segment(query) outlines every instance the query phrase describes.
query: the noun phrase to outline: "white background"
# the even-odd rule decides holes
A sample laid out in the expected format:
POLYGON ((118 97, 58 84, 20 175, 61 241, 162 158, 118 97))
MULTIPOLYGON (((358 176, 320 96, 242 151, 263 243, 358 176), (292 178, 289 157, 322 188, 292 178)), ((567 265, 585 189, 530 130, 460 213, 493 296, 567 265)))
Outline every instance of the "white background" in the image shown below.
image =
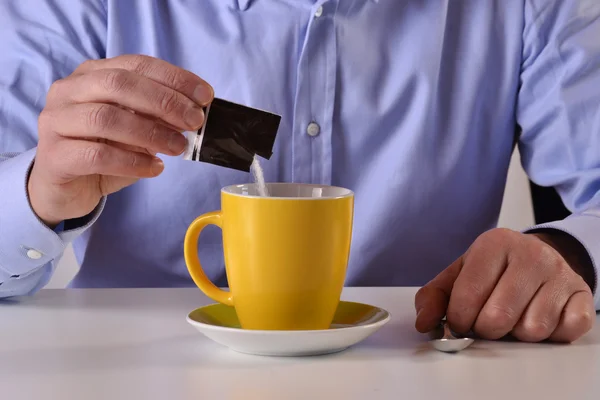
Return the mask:
MULTIPOLYGON (((534 224, 533 214, 530 195, 528 180, 520 165, 518 152, 515 152, 512 159, 499 222, 499 226, 520 230, 528 227, 534 224)), ((47 287, 58 288, 64 287, 72 278, 78 270, 78 266, 70 246, 65 253, 57 269, 55 274, 47 287)))

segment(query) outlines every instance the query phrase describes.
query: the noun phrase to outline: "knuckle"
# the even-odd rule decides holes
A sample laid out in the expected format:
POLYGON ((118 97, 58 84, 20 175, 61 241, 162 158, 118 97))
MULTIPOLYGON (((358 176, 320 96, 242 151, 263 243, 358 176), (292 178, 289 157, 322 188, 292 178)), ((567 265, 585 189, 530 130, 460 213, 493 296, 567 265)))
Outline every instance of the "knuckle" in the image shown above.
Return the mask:
POLYGON ((101 82, 104 89, 112 93, 116 92, 120 92, 126 89, 130 84, 130 79, 129 75, 126 70, 120 69, 113 69, 109 70, 105 70, 101 79, 101 82))
POLYGON ((545 275, 551 273, 554 275, 559 274, 566 278, 568 277, 567 270, 565 267, 568 267, 565 260, 561 257, 557 251, 550 246, 543 243, 541 243, 537 246, 531 246, 530 260, 533 265, 534 269, 545 275))
POLYGON ((83 163, 89 166, 94 170, 103 163, 106 157, 106 153, 101 147, 97 146, 86 146, 81 152, 81 158, 83 163))
POLYGON ((62 97, 62 93, 66 92, 63 90, 67 83, 66 77, 62 79, 56 80, 50 87, 48 91, 46 99, 48 104, 58 100, 62 97))
POLYGON ((133 55, 124 55, 120 57, 125 67, 130 70, 137 73, 142 73, 146 71, 150 62, 151 58, 147 56, 139 54, 133 55))
POLYGON ((550 336, 553 331, 553 325, 549 319, 545 318, 538 320, 527 320, 523 322, 522 326, 517 330, 516 335, 519 339, 523 341, 534 342, 538 342, 546 339, 550 336))
POLYGON ((478 237, 474 244, 474 249, 480 249, 493 248, 495 249, 504 248, 514 242, 518 233, 509 229, 505 228, 496 228, 485 232, 478 237))
POLYGON ((186 86, 187 82, 182 72, 178 70, 174 69, 166 69, 164 72, 164 77, 165 81, 169 87, 176 88, 182 88, 186 86))
POLYGON ((558 270, 555 274, 553 279, 556 285, 557 291, 563 291, 579 283, 579 280, 583 281, 583 278, 574 272, 569 265, 565 262, 558 265, 558 270))
POLYGON ((97 106, 91 107, 87 114, 87 123, 89 127, 96 130, 109 129, 113 127, 117 122, 117 113, 115 109, 111 106, 106 104, 102 104, 97 106))
POLYGON ((167 90, 160 96, 159 103, 160 110, 166 115, 171 114, 177 109, 179 105, 179 101, 176 92, 171 90, 167 90))
POLYGON ((488 232, 489 234, 499 238, 506 239, 510 239, 512 240, 518 233, 510 229, 506 228, 496 228, 489 231, 488 232))
POLYGON ((515 323, 516 319, 516 313, 512 308, 505 306, 489 305, 491 306, 485 306, 478 318, 476 326, 477 330, 481 332, 486 338, 495 339, 502 337, 511 330, 515 323))
POLYGON ((89 59, 84 61, 75 69, 75 71, 73 72, 77 73, 83 70, 92 69, 93 69, 94 65, 96 62, 96 60, 89 59))
POLYGON ((569 330, 581 334, 588 332, 592 328, 595 319, 589 311, 580 311, 578 312, 572 312, 567 314, 565 319, 565 323, 569 330))
POLYGON ((39 133, 40 135, 44 135, 48 130, 51 130, 52 122, 55 118, 52 111, 48 110, 49 109, 44 108, 41 112, 38 117, 38 127, 39 133))
POLYGON ((531 246, 532 251, 534 251, 534 254, 538 260, 542 263, 546 265, 561 263, 566 264, 566 263, 555 249, 549 245, 540 241, 537 246, 531 246))
POLYGON ((488 320, 493 322, 497 326, 503 328, 509 327, 515 319, 515 314, 516 314, 512 308, 505 306, 499 306, 493 305, 484 309, 483 314, 484 318, 488 320))
POLYGON ((155 63, 155 59, 151 57, 143 55, 128 55, 124 60, 124 64, 126 68, 138 74, 154 73, 161 76, 167 86, 175 88, 180 88, 185 86, 187 82, 185 78, 185 74, 177 68, 165 68, 160 65, 155 63))
POLYGON ((152 124, 146 135, 145 141, 151 146, 154 146, 159 143, 162 136, 159 133, 159 128, 158 124, 154 123, 155 124, 152 124))
POLYGON ((134 170, 135 170, 141 167, 141 158, 134 153, 132 152, 130 152, 129 163, 129 167, 134 170))
POLYGON ((554 275, 559 271, 560 263, 564 261, 552 247, 539 240, 535 239, 536 240, 524 240, 515 250, 512 254, 512 260, 520 266, 520 267, 532 272, 536 276, 540 275, 546 277, 554 275))
POLYGON ((513 241, 518 233, 514 231, 507 228, 495 228, 484 233, 485 237, 494 242, 498 241, 502 241, 504 242, 509 241, 513 241))

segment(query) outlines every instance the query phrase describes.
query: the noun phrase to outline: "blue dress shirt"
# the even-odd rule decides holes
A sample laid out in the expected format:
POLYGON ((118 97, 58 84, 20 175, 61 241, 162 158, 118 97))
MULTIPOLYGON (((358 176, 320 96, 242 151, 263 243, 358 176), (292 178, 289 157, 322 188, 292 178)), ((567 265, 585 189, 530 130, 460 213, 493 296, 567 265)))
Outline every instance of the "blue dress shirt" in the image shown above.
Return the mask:
MULTIPOLYGON (((0 2, 0 290, 0 296, 34 293, 48 281, 66 244, 72 240, 81 269, 72 282, 72 287, 119 287, 192 286, 184 261, 182 243, 187 226, 199 214, 220 208, 220 187, 252 180, 250 174, 166 156, 164 173, 109 196, 88 219, 74 227, 67 223, 58 233, 43 225, 30 208, 26 191, 26 178, 36 151, 38 114, 44 106, 46 92, 54 80, 67 76, 83 61, 130 53, 152 55, 194 72, 212 84, 218 97, 275 112, 283 116, 272 159, 263 163, 268 181, 308 182, 343 186, 356 191, 354 233, 346 285, 423 285, 464 252, 477 236, 497 224, 510 157, 516 139, 529 177, 540 185, 556 187, 573 216, 546 226, 569 233, 585 246, 597 268, 600 263, 600 2, 596 0, 406 0, 22 0, 0 2)), ((200 239, 200 257, 210 278, 218 285, 226 285, 220 232, 217 228, 206 231, 200 239)), ((599 289, 595 291, 596 307, 600 307, 599 289)))

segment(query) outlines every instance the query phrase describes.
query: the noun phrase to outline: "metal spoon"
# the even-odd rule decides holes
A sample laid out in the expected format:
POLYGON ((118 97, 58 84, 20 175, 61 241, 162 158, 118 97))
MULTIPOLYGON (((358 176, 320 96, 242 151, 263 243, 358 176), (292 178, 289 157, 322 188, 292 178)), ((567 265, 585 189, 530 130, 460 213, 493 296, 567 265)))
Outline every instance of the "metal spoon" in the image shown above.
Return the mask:
POLYGON ((465 349, 471 345, 474 341, 474 339, 466 337, 460 337, 452 332, 447 321, 444 319, 436 330, 432 331, 430 335, 432 339, 430 342, 435 349, 442 352, 451 353, 456 353, 465 349))

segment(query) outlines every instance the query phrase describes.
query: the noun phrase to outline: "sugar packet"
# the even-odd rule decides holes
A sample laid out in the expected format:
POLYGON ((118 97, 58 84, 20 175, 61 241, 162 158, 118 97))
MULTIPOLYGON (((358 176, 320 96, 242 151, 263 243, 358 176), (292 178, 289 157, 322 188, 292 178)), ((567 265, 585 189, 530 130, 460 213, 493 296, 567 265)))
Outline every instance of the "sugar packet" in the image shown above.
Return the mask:
POLYGON ((204 109, 205 115, 205 122, 201 129, 187 134, 188 146, 183 155, 183 159, 209 163, 250 173, 250 168, 256 155, 266 159, 270 159, 281 119, 280 115, 217 98, 216 98, 204 109))

